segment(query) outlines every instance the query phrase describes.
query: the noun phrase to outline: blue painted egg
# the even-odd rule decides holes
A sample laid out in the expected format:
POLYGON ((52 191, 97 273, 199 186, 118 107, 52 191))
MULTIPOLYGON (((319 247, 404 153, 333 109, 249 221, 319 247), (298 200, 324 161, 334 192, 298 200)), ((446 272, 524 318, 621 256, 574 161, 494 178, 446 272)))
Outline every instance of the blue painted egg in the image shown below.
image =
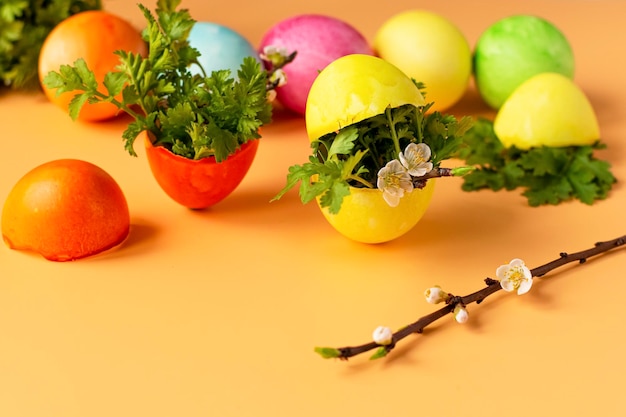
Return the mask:
MULTIPOLYGON (((208 76, 213 71, 227 69, 231 71, 231 75, 236 76, 239 68, 245 57, 251 56, 256 58, 261 64, 261 61, 256 50, 247 39, 235 31, 225 26, 209 22, 196 22, 190 32, 188 40, 191 46, 197 49, 201 54, 198 59, 208 76)), ((195 64, 190 67, 190 71, 195 74, 200 72, 199 67, 195 64)))

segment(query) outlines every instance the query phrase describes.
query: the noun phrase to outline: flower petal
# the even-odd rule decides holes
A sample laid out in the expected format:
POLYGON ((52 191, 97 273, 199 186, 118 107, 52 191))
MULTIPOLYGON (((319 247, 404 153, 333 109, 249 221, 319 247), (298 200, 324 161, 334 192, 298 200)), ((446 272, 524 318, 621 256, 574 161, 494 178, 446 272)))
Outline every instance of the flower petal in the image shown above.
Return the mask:
POLYGON ((507 273, 509 269, 510 268, 508 264, 507 264, 499 266, 496 270, 496 275, 498 279, 502 280, 506 278, 507 273))
POLYGON ((433 169, 433 164, 429 162, 424 162, 426 163, 419 164, 419 165, 408 170, 409 174, 415 177, 420 177, 425 175, 433 169))
POLYGON ((400 152, 398 156, 399 158, 400 163, 407 169, 409 169, 409 162, 404 155, 404 153, 400 152))
POLYGON ((500 286, 501 284, 502 289, 508 292, 511 292, 515 290, 515 286, 514 285, 511 281, 507 279, 504 279, 500 281, 500 286))
POLYGON ((425 143, 420 143, 416 145, 419 151, 422 155, 425 160, 429 160, 431 156, 431 148, 425 143))
POLYGON ((413 189, 413 185, 411 177, 406 170, 398 160, 392 160, 378 171, 377 186, 383 193, 383 197, 388 204, 392 207, 396 207, 399 203, 399 198, 403 197, 405 192, 411 192, 413 189))
POLYGON ((410 175, 421 177, 433 169, 433 164, 428 162, 431 155, 430 147, 424 143, 411 143, 405 148, 404 152, 399 153, 399 159, 401 163, 406 169, 410 175))
POLYGON ((400 199, 403 196, 394 195, 385 191, 383 193, 383 198, 387 203, 390 207, 396 207, 399 205, 400 199))
POLYGON ((518 295, 522 295, 528 292, 531 288, 533 283, 533 279, 526 279, 521 282, 517 292, 518 295))
POLYGON ((525 266, 525 264, 523 260, 516 258, 509 262, 509 266, 513 267, 518 266, 525 266))

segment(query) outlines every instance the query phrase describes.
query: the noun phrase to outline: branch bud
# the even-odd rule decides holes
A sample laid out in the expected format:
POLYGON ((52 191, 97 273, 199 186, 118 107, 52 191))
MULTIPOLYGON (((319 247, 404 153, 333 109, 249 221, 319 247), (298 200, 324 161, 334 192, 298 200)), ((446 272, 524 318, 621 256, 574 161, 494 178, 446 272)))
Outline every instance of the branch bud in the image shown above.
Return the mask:
POLYGON ((442 290, 440 286, 436 285, 426 290, 424 294, 427 302, 432 304, 436 304, 444 302, 448 299, 449 295, 448 293, 442 290))
POLYGON ((382 345, 388 345, 392 343, 393 335, 392 330, 388 327, 382 326, 378 326, 374 331, 372 336, 375 343, 382 345))
POLYGON ((462 324, 466 322, 469 318, 469 315, 466 309, 463 305, 459 304, 457 304, 454 309, 453 313, 454 317, 457 322, 462 324))
POLYGON ((475 167, 467 166, 464 166, 460 167, 452 168, 451 173, 452 176, 462 176, 466 175, 470 173, 476 169, 475 167))

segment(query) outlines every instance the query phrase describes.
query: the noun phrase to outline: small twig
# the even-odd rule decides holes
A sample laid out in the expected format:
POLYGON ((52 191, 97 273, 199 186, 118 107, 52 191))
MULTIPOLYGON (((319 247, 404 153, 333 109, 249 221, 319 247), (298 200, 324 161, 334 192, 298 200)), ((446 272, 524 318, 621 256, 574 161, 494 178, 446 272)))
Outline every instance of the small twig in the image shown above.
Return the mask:
MULTIPOLYGON (((414 322, 393 333, 392 344, 383 346, 374 342, 370 342, 362 345, 337 348, 319 348, 315 350, 327 357, 335 357, 345 360, 351 357, 376 349, 383 348, 388 352, 392 350, 399 341, 414 333, 422 333, 424 328, 441 318, 453 312, 457 305, 465 306, 474 303, 479 304, 489 296, 502 289, 500 281, 490 278, 485 278, 486 287, 465 296, 451 296, 444 307, 420 318, 414 322), (334 352, 334 354, 324 354, 329 352, 334 352)), ((597 242, 593 248, 570 254, 561 252, 559 258, 531 270, 532 277, 540 277, 557 268, 572 262, 584 263, 589 258, 604 253, 626 244, 626 235, 604 242, 597 242)))
POLYGON ((428 179, 453 176, 453 169, 449 168, 435 167, 424 175, 419 177, 413 177, 412 179, 414 188, 419 189, 424 188, 426 184, 428 179))

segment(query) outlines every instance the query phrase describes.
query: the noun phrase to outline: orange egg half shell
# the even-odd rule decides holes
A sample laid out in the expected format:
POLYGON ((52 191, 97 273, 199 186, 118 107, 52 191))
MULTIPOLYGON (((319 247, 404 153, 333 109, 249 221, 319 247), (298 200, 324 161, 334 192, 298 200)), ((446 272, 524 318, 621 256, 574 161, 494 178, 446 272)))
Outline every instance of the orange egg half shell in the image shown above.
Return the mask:
POLYGON ((35 251, 51 261, 67 261, 79 259, 105 251, 122 243, 129 234, 130 226, 129 209, 124 195, 118 184, 107 172, 95 165, 86 161, 71 159, 63 159, 44 163, 25 174, 13 187, 4 203, 1 221, 3 241, 12 249, 35 251))

